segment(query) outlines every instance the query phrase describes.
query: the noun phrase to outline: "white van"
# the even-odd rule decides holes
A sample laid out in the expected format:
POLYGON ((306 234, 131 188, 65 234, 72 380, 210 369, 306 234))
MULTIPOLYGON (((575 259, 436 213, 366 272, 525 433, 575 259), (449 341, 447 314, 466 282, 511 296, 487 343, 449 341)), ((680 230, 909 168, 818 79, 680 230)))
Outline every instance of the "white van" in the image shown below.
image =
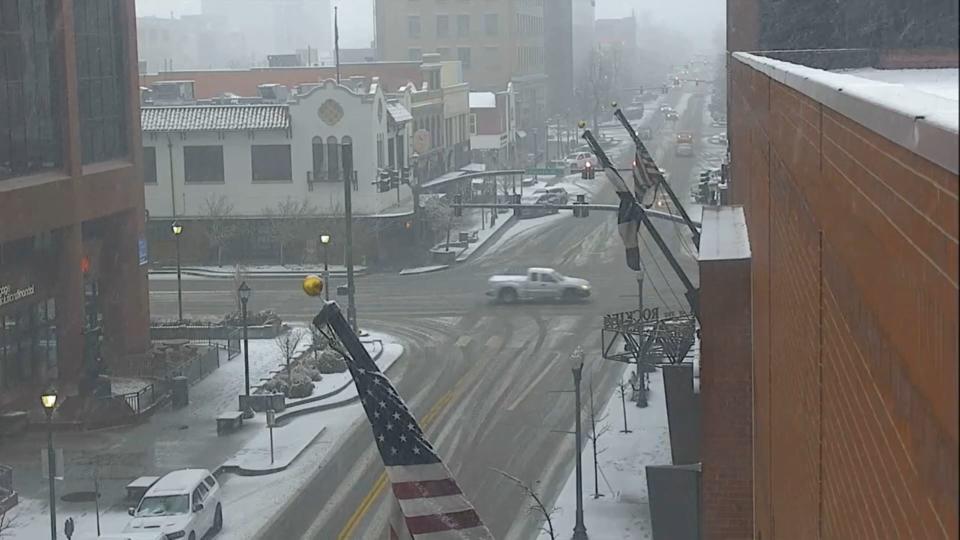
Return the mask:
POLYGON ((201 540, 209 531, 216 532, 221 531, 223 524, 223 517, 220 499, 219 484, 207 469, 185 469, 171 472, 164 476, 149 488, 136 508, 130 508, 129 513, 133 517, 123 532, 139 533, 144 532, 148 533, 159 532, 163 534, 167 540, 201 540))

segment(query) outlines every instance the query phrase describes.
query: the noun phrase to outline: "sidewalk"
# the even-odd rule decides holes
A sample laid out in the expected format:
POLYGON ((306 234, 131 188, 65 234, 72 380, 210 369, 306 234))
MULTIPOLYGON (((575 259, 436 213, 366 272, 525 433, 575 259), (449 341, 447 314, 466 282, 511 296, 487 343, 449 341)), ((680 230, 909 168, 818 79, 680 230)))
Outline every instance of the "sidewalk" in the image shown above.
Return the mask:
MULTIPOLYGON (((599 493, 603 496, 594 500, 593 456, 591 442, 585 436, 582 456, 583 476, 584 523, 591 540, 652 539, 652 534, 645 471, 645 466, 671 464, 669 434, 661 372, 650 373, 649 407, 640 408, 628 400, 626 404, 627 426, 633 433, 622 433, 624 417, 619 389, 615 389, 600 417, 607 416, 603 423, 610 429, 598 438, 598 450, 604 450, 599 457, 599 493)), ((575 521, 576 480, 574 468, 554 504, 557 509, 551 520, 558 539, 570 539, 575 521)), ((542 532, 538 540, 546 540, 550 537, 542 532)), ((629 375, 628 369, 623 376, 625 383, 629 375)), ((589 424, 585 423, 585 433, 589 424)))
MULTIPOLYGON (((135 427, 97 431, 55 433, 54 446, 63 449, 65 479, 56 481, 58 529, 67 517, 73 517, 78 528, 74 540, 96 538, 94 507, 92 495, 94 471, 99 469, 101 523, 103 532, 119 532, 128 520, 126 509, 132 503, 125 500, 125 485, 143 474, 158 476, 171 470, 183 468, 205 468, 215 471, 228 469, 247 474, 266 474, 288 468, 317 439, 340 435, 348 425, 338 419, 357 396, 348 376, 330 375, 317 383, 314 394, 325 399, 299 407, 335 409, 325 412, 291 417, 274 429, 275 457, 273 466, 269 462, 269 433, 265 425, 265 415, 258 414, 233 433, 221 437, 216 434, 216 416, 223 411, 236 410, 244 382, 243 355, 220 367, 190 389, 190 406, 179 410, 165 408, 135 427), (85 502, 68 502, 61 499, 65 495, 81 496, 90 495, 85 502), (337 427, 331 434, 330 425, 337 427)), ((8 538, 19 539, 43 538, 49 534, 48 489, 40 471, 41 452, 46 446, 45 433, 27 433, 16 439, 0 439, 0 450, 4 463, 14 466, 14 485, 20 496, 20 504, 10 512, 16 522, 8 538)), ((257 340, 250 343, 250 371, 251 385, 282 367, 281 357, 272 340, 257 340)), ((386 371, 403 353, 403 347, 390 336, 373 333, 362 339, 381 368, 386 371)))
MULTIPOLYGON (((320 263, 315 265, 263 265, 242 267, 241 273, 243 277, 278 278, 291 277, 301 278, 308 274, 322 275, 324 266, 320 263)), ((214 266, 181 266, 181 273, 182 277, 195 277, 225 279, 233 279, 236 274, 236 267, 226 265, 222 267, 214 266)), ((149 269, 149 279, 176 279, 176 267, 164 266, 149 269)), ((330 277, 342 278, 346 276, 346 267, 339 265, 329 265, 330 277)), ((366 267, 361 265, 354 265, 354 276, 366 275, 366 267)))

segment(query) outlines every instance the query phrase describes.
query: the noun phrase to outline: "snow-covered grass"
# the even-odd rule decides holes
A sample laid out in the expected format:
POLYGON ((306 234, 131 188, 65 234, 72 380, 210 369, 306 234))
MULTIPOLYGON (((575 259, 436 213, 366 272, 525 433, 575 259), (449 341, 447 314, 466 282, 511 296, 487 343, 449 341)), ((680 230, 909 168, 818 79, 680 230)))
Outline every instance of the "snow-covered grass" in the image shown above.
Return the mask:
MULTIPOLYGON (((598 449, 604 449, 599 456, 599 491, 602 497, 593 499, 594 481, 592 448, 588 440, 583 449, 584 522, 591 540, 652 539, 652 534, 645 471, 646 465, 664 465, 670 463, 669 434, 661 373, 650 373, 649 405, 645 408, 639 408, 628 400, 626 408, 627 424, 632 433, 622 433, 624 416, 619 391, 615 390, 600 417, 606 417, 603 423, 609 425, 609 430, 598 438, 598 449)), ((568 538, 575 522, 575 507, 576 479, 574 470, 554 503, 558 509, 551 519, 559 538, 568 538)), ((550 538, 545 533, 540 535, 539 540, 550 538)), ((629 374, 624 373, 625 382, 629 374)))
POLYGON ((428 266, 412 268, 407 268, 403 269, 398 273, 401 275, 411 275, 427 273, 434 272, 442 270, 449 268, 449 265, 431 265, 433 266, 428 266))

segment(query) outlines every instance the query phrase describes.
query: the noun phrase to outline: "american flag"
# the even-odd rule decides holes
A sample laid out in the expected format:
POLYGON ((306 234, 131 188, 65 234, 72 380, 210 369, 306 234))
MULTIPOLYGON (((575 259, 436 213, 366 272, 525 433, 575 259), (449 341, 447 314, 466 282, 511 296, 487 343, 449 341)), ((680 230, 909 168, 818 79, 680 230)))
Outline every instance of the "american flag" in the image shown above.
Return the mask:
POLYGON ((421 428, 391 383, 365 352, 347 356, 347 363, 369 420, 394 496, 394 510, 391 516, 388 539, 393 540, 409 539, 424 540, 493 540, 492 536, 467 498, 424 434, 421 428))

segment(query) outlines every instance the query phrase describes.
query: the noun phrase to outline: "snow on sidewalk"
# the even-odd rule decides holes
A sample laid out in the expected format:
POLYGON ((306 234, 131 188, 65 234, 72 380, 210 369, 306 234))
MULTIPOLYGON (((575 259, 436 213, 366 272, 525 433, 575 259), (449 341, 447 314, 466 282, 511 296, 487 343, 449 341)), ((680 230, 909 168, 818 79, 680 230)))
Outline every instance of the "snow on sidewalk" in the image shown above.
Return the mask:
MULTIPOLYGON (((583 474, 584 523, 591 540, 652 539, 652 533, 645 472, 646 465, 665 465, 671 462, 667 419, 661 372, 650 373, 649 407, 641 408, 628 401, 626 407, 628 428, 632 433, 621 433, 624 418, 619 389, 614 391, 604 410, 609 431, 598 438, 598 450, 603 449, 599 457, 600 480, 599 490, 603 497, 593 499, 594 481, 592 447, 589 440, 585 440, 582 454, 583 474)), ((558 538, 569 538, 575 522, 576 494, 575 470, 571 464, 571 474, 554 504, 558 509, 551 519, 558 538)), ((542 532, 538 540, 548 540, 549 536, 542 532)), ((626 382, 629 371, 622 376, 626 382)))

